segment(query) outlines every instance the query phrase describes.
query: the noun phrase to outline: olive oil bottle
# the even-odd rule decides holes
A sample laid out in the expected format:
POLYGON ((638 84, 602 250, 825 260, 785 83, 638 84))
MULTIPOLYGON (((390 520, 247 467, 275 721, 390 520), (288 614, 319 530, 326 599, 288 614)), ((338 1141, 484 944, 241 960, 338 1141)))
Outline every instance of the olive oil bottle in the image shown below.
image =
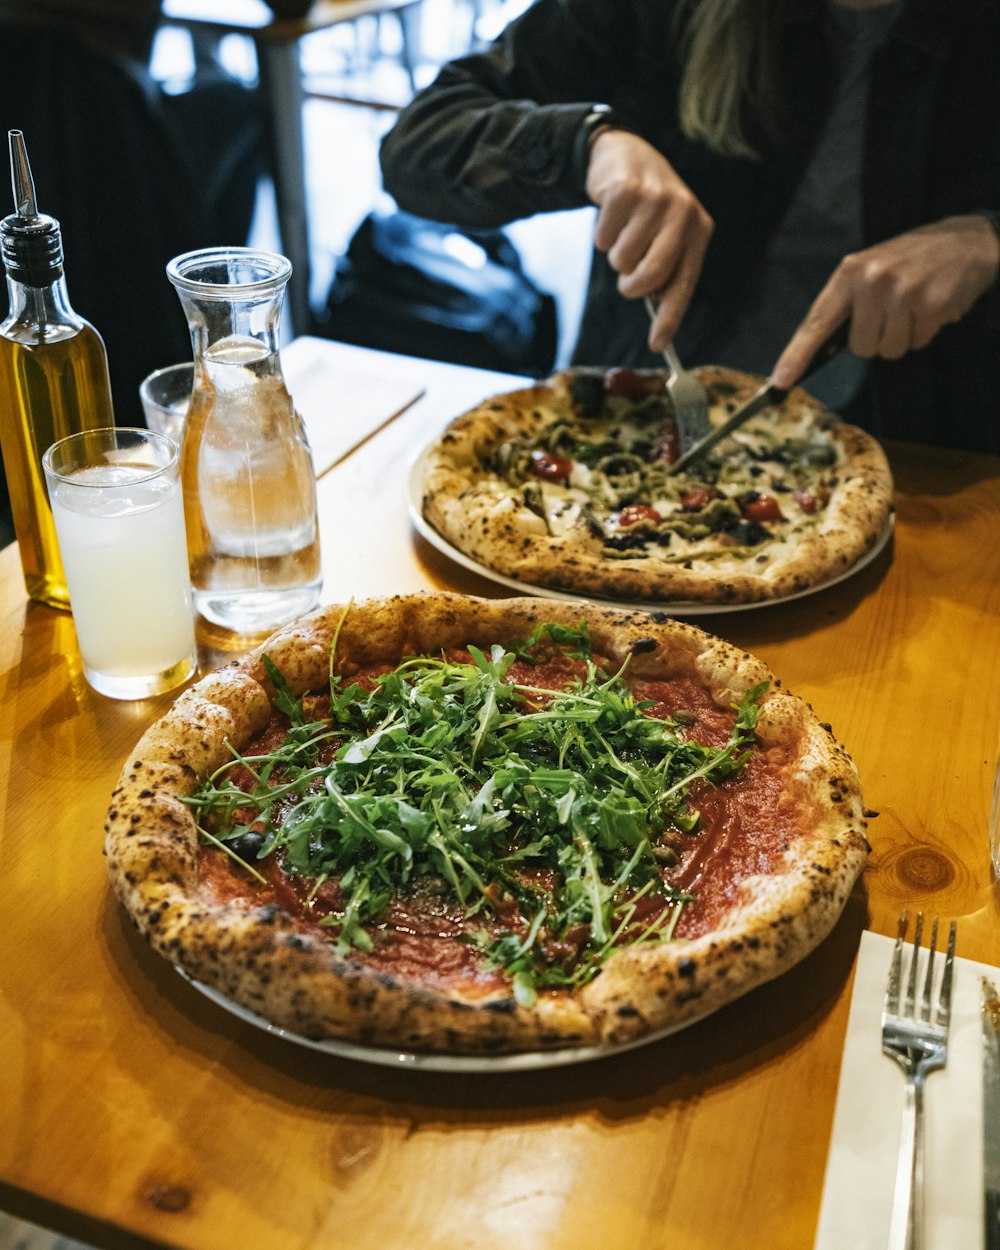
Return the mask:
POLYGON ((69 302, 63 270, 63 249, 59 222, 36 211, 34 188, 22 133, 13 129, 8 135, 16 212, 0 221, 0 247, 7 280, 10 311, 0 327, 0 443, 26 588, 31 598, 55 607, 68 608, 69 601, 40 459, 54 441, 84 429, 114 425, 106 351, 96 329, 75 313, 69 302))

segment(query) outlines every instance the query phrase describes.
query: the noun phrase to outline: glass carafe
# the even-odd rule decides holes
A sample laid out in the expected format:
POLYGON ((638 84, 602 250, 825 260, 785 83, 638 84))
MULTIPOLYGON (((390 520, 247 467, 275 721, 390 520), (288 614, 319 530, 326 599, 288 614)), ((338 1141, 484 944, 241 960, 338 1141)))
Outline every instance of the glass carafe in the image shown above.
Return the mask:
POLYGON ((322 585, 313 464, 305 430, 284 381, 277 344, 280 307, 292 266, 286 258, 251 248, 207 248, 180 256, 168 263, 167 274, 177 291, 189 323, 194 351, 194 386, 184 434, 181 465, 193 600, 206 619, 241 633, 255 633, 274 628, 317 606, 322 585))

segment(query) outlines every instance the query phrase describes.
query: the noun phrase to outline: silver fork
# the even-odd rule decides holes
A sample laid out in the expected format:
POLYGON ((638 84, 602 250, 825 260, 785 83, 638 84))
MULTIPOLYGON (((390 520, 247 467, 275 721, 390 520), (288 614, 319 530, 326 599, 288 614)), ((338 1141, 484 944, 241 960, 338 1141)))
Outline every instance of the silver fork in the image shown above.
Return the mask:
POLYGON ((933 920, 927 958, 926 973, 919 1002, 917 996, 918 970, 924 914, 917 914, 912 953, 904 996, 901 1003, 903 948, 908 918, 905 909, 900 917, 882 1014, 882 1050, 899 1064, 906 1076, 906 1096, 889 1239, 889 1250, 924 1250, 924 1142, 923 1087, 927 1073, 946 1066, 956 931, 956 921, 951 921, 944 967, 936 1003, 932 1006, 934 960, 937 941, 938 919, 933 920))
MULTIPOLYGON (((671 399, 679 437, 680 453, 683 454, 702 438, 709 433, 712 427, 709 417, 708 395, 705 387, 692 373, 683 367, 671 341, 662 354, 670 370, 670 375, 665 384, 671 399)), ((657 305, 652 296, 645 296, 645 304, 651 320, 656 317, 657 305)))

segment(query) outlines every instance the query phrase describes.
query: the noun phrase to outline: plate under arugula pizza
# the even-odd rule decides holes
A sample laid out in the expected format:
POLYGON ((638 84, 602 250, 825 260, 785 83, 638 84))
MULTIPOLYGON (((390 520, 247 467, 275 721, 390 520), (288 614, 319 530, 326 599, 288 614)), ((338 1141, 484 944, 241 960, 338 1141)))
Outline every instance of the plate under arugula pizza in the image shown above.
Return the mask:
POLYGON ((107 816, 106 849, 111 881, 124 907, 154 947, 196 981, 294 1035, 439 1055, 482 1056, 627 1046, 704 1015, 793 966, 829 933, 866 859, 867 847, 859 778, 846 752, 805 703, 782 688, 761 662, 700 630, 664 616, 521 598, 491 601, 436 593, 324 609, 281 631, 242 660, 202 679, 142 736, 124 767, 107 816))
MULTIPOLYGON (((454 548, 490 570, 517 581, 615 601, 725 605, 767 602, 792 596, 840 578, 884 538, 891 510, 892 478, 883 450, 869 434, 842 421, 799 387, 781 405, 767 408, 681 473, 669 472, 679 453, 677 431, 663 371, 573 369, 530 387, 492 397, 452 421, 423 455, 420 507, 425 520, 454 548)), ((695 370, 709 391, 711 422, 720 424, 757 389, 762 379, 715 365, 695 370)))

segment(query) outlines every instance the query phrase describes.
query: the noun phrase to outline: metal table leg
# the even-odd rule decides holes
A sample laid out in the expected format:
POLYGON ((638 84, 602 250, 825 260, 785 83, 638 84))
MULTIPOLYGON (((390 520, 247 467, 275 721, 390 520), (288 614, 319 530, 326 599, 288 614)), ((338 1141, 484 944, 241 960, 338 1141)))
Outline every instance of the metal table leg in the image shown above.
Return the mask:
POLYGON ((270 163, 274 181, 278 221, 283 252, 292 261, 293 271, 288 290, 288 307, 294 335, 309 334, 313 325, 309 298, 310 278, 310 254, 306 194, 303 114, 303 98, 298 39, 287 40, 261 39, 256 41, 261 87, 267 106, 270 163))

